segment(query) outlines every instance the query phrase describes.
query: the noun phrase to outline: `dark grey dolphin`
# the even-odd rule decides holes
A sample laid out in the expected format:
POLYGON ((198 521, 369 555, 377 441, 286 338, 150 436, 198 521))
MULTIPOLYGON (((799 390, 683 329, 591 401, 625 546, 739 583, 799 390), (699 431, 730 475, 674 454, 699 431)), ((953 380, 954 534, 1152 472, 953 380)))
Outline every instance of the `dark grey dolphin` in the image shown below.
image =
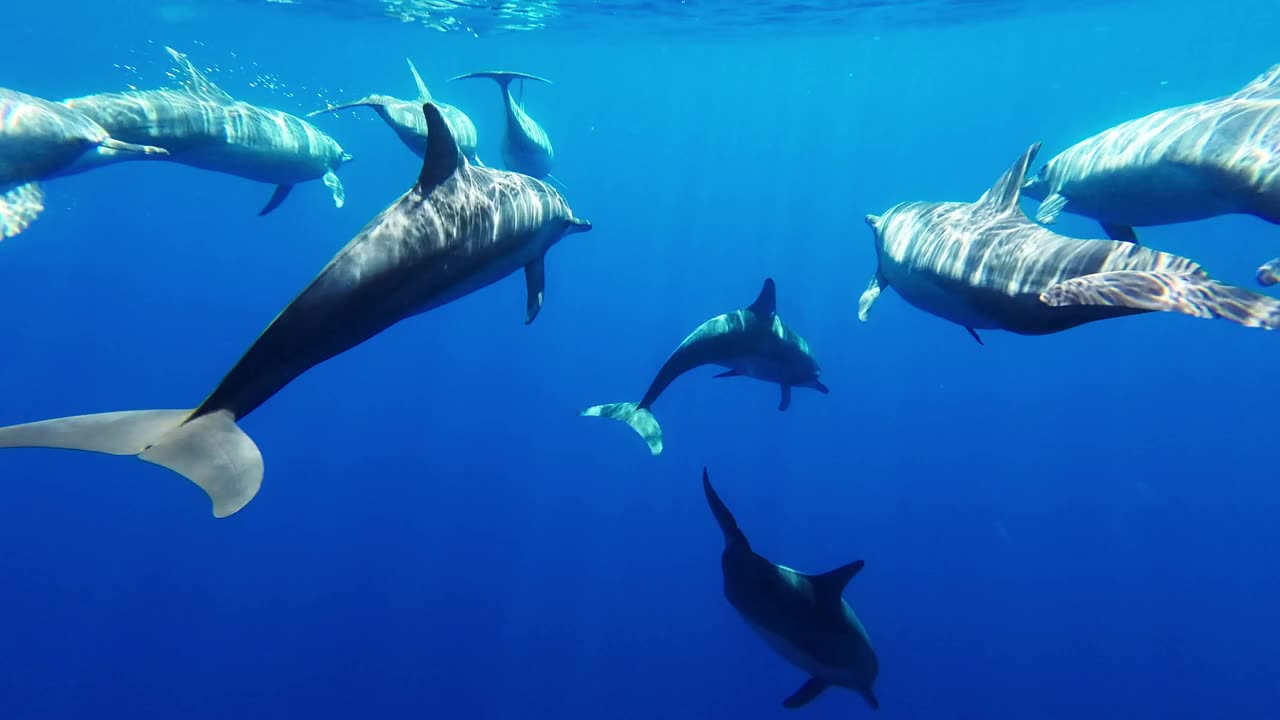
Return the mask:
POLYGON ((704 467, 703 478, 704 494, 726 540, 721 559, 725 597, 753 629, 773 650, 811 676, 797 691, 782 702, 787 709, 805 706, 830 686, 844 687, 858 692, 873 710, 880 706, 872 688, 878 676, 878 659, 865 629, 842 595, 848 582, 863 569, 864 561, 858 560, 821 575, 807 575, 771 562, 754 551, 732 515, 714 490, 704 467))
POLYGON ((339 208, 345 203, 344 189, 334 171, 351 158, 335 140, 310 123, 290 114, 237 101, 210 81, 180 52, 165 48, 186 74, 183 88, 176 90, 155 90, 106 93, 65 100, 63 104, 90 117, 118 139, 161 146, 169 150, 168 160, 278 186, 260 215, 264 215, 279 206, 297 183, 322 178, 339 208))
POLYGON ((893 286, 911 305, 965 327, 977 338, 976 328, 996 328, 1027 335, 1054 333, 1093 321, 1153 311, 1169 311, 1207 318, 1223 318, 1247 326, 1274 329, 1280 324, 1280 302, 1255 292, 1216 282, 1192 260, 1125 242, 1106 240, 1080 240, 1058 235, 1027 218, 1017 205, 1027 169, 1040 146, 1034 144, 977 203, 913 202, 897 205, 881 216, 866 216, 874 231, 879 266, 859 304, 859 316, 863 321, 883 288, 893 286))
POLYGON ((590 229, 590 223, 575 218, 558 191, 543 182, 518 174, 471 166, 458 150, 438 109, 426 104, 430 139, 419 179, 411 189, 371 221, 270 324, 210 395, 195 410, 146 410, 79 416, 0 428, 0 447, 53 447, 134 456, 170 469, 192 480, 210 496, 217 518, 235 513, 251 500, 261 484, 264 463, 257 447, 235 424, 305 371, 368 340, 399 321, 446 304, 523 268, 528 282, 527 323, 541 307, 544 285, 543 255, 566 234, 590 229))
POLYGON ((644 439, 655 457, 663 450, 662 431, 650 407, 677 377, 695 368, 710 364, 730 368, 715 378, 745 376, 779 384, 781 388, 780 410, 784 411, 790 406, 792 386, 813 388, 825 394, 829 391, 819 379, 819 367, 806 341, 783 323, 776 311, 776 289, 772 279, 766 279, 758 297, 749 307, 712 318, 695 329, 676 349, 660 369, 640 402, 617 403, 595 406, 582 411, 580 415, 612 418, 626 423, 644 439))
POLYGON ((1252 214, 1273 223, 1280 223, 1280 65, 1276 65, 1234 94, 1204 102, 1160 111, 1116 126, 1072 146, 1045 164, 1037 175, 1026 183, 1023 194, 1043 201, 1035 219, 1047 224, 1054 222, 1063 209, 1099 220, 1111 239, 1136 241, 1134 226, 1163 225, 1234 213, 1252 214))
POLYGON ((530 117, 523 107, 511 94, 510 85, 513 80, 532 80, 550 84, 549 80, 523 73, 500 71, 487 71, 465 74, 452 79, 489 78, 497 82, 502 91, 506 113, 506 121, 502 147, 502 156, 506 169, 539 178, 549 177, 554 157, 554 151, 548 136, 539 124, 530 117))
POLYGON ((0 88, 0 238, 12 237, 26 229, 43 211, 43 194, 37 183, 52 178, 72 174, 133 157, 159 157, 166 154, 165 149, 119 141, 87 116, 63 106, 19 91, 0 88))
POLYGON ((429 102, 436 105, 450 127, 461 152, 472 162, 480 164, 476 152, 478 140, 476 128, 470 118, 458 108, 435 100, 412 62, 406 59, 420 95, 416 101, 406 101, 391 96, 376 94, 367 96, 354 102, 333 106, 306 114, 307 118, 357 107, 369 107, 375 111, 409 149, 420 157, 424 155, 427 143, 427 128, 421 109, 422 105, 429 102))

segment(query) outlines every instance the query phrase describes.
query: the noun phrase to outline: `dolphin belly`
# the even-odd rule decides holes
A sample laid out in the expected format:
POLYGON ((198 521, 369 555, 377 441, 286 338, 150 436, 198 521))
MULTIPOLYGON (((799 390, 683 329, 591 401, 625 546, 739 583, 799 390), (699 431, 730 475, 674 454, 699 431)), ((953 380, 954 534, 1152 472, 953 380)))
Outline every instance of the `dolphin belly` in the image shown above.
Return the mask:
POLYGON ((1081 175, 1068 180, 1058 192, 1067 198, 1066 210, 1113 224, 1135 226, 1149 226, 1194 221, 1225 214, 1244 211, 1249 205, 1249 191, 1221 167, 1194 165, 1167 160, 1151 164, 1135 164, 1081 175))
POLYGON ((940 281, 921 272, 908 272, 894 273, 888 270, 885 275, 890 278, 890 285, 910 304, 924 311, 954 323, 973 329, 1005 329, 1005 323, 993 315, 988 304, 976 302, 980 289, 975 290, 958 284, 940 281))

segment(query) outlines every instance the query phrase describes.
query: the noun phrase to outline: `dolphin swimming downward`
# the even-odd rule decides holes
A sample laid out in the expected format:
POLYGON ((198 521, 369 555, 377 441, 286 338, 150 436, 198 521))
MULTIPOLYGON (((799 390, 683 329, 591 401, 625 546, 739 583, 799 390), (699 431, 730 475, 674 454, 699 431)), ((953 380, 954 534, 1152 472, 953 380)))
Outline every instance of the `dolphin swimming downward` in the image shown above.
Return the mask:
POLYGON ((874 232, 879 265, 859 303, 859 318, 864 321, 883 288, 892 287, 911 304, 927 312, 965 327, 977 339, 976 329, 995 328, 1026 335, 1054 333, 1093 321, 1155 311, 1168 311, 1205 318, 1223 318, 1245 326, 1274 329, 1280 325, 1280 302, 1265 295, 1215 281, 1192 260, 1121 241, 1074 239, 1057 234, 1025 217, 1017 203, 1026 172, 1040 146, 1034 145, 976 202, 910 202, 897 205, 880 216, 866 216, 874 232))
POLYGON ((513 97, 510 90, 512 80, 532 80, 550 84, 549 80, 524 73, 500 71, 486 71, 466 74, 451 79, 489 78, 498 83, 502 92, 506 114, 505 130, 502 143, 502 156, 506 169, 541 179, 549 177, 554 157, 554 151, 548 136, 541 126, 528 115, 522 104, 513 97))
POLYGON ((765 640, 769 646, 795 666, 809 673, 810 677, 797 691, 783 701, 783 706, 792 709, 806 705, 832 685, 857 691, 873 710, 880 706, 872 688, 879 672, 878 659, 864 628, 842 595, 848 582, 863 569, 864 561, 858 560, 821 575, 807 575, 784 566, 774 564, 755 552, 728 509, 716 493, 704 467, 703 492, 726 540, 721 559, 725 596, 753 630, 765 640))
POLYGON ((776 292, 774 280, 767 278, 758 297, 748 308, 721 315, 706 321, 685 338, 660 369, 640 402, 626 402, 595 406, 582 411, 579 415, 605 417, 623 421, 644 439, 655 457, 663 450, 662 430, 649 408, 677 377, 695 368, 710 364, 730 368, 715 378, 745 376, 779 384, 782 388, 779 410, 786 411, 790 405, 792 386, 809 387, 827 395, 828 389, 819 379, 819 367, 805 340, 788 327, 776 313, 776 292))
POLYGON ((145 410, 79 416, 0 428, 0 447, 51 447, 136 456, 184 475, 210 495, 215 517, 225 517, 242 509, 257 493, 263 474, 263 459, 255 443, 235 424, 300 375, 320 363, 358 345, 404 319, 444 305, 524 268, 527 285, 526 323, 534 319, 543 301, 545 252, 567 234, 591 229, 588 222, 575 218, 558 192, 546 183, 518 174, 471 166, 460 153, 438 108, 424 105, 430 138, 417 184, 377 216, 330 261, 317 277, 277 316, 207 398, 195 410, 145 410))

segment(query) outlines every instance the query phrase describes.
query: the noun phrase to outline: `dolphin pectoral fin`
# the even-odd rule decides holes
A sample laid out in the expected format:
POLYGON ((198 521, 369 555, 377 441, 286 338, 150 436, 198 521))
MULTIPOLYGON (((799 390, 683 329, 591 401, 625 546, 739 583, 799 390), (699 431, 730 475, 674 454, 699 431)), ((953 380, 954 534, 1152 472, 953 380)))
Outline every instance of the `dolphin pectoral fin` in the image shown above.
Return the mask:
POLYGON ((638 433, 648 445, 652 455, 657 456, 663 451, 662 431, 655 416, 646 408, 640 408, 637 403, 627 403, 615 403, 591 407, 580 412, 580 416, 589 416, 604 417, 622 421, 638 433))
POLYGON ((878 710, 880 706, 878 699, 871 688, 862 688, 857 691, 864 699, 870 708, 874 710, 878 710))
POLYGON ((281 184, 277 186, 267 204, 262 208, 258 214, 261 217, 277 209, 289 195, 294 186, 281 184))
POLYGON ((544 259, 540 258, 525 266, 525 274, 527 290, 526 325, 532 323, 540 311, 543 301, 545 282, 545 274, 544 259))
POLYGON ((1203 274, 1177 274, 1165 272, 1115 271, 1088 275, 1067 280, 1052 286, 1040 295, 1040 300, 1051 307, 1094 306, 1128 308, 1138 311, 1154 311, 1175 312, 1196 317, 1225 319, 1247 327, 1270 329, 1280 328, 1280 301, 1262 294, 1218 282, 1203 274))
POLYGON ((37 183, 26 183, 5 189, 0 186, 0 239, 13 237, 24 231, 44 211, 44 195, 37 183))
POLYGON ((123 142, 112 138, 106 138, 100 143, 100 147, 106 149, 118 152, 134 153, 146 155, 166 156, 170 154, 168 150, 160 147, 123 142))
POLYGON ((781 396, 779 408, 779 411, 785 411, 790 407, 792 396, 792 386, 784 384, 780 386, 781 390, 781 396))
POLYGON ((712 377, 717 378, 724 378, 741 376, 744 374, 739 370, 735 369, 731 369, 717 374, 712 377))
POLYGON ((830 686, 829 684, 816 678, 811 677, 795 692, 783 701, 782 706, 788 709, 795 709, 803 707, 811 702, 830 686))
POLYGON ((339 208, 343 207, 345 203, 345 192, 344 187, 341 181, 331 169, 323 177, 323 181, 327 188, 331 191, 335 206, 339 208))
POLYGON ((1040 223, 1047 225, 1053 224, 1067 204, 1067 198, 1057 192, 1053 192, 1046 196, 1039 207, 1035 216, 1035 220, 1040 223))
POLYGON ((1101 223, 1102 228, 1110 240, 1139 244, 1134 228, 1131 226, 1105 223, 1101 223))
POLYGON ((889 285, 878 268, 868 284, 866 289, 859 299, 858 318, 860 322, 866 322, 872 307, 880 295, 882 290, 889 285))
POLYGON ((966 326, 965 328, 968 332, 979 345, 985 345, 978 333, 971 327, 966 326))

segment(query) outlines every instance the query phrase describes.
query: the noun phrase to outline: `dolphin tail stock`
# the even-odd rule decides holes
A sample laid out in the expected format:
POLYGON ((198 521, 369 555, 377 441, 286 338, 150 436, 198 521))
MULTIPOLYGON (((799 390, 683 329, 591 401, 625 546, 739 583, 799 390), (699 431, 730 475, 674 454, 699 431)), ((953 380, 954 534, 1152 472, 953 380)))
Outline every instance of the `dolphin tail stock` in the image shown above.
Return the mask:
POLYGON ((1079 306, 1105 306, 1147 311, 1175 312, 1201 318, 1221 318, 1244 326, 1271 329, 1280 328, 1280 301, 1262 294, 1216 281, 1201 272, 1181 273, 1134 271, 1114 271, 1087 275, 1064 281, 1050 287, 1040 295, 1041 302, 1054 307, 1079 306))
POLYGON ((75 416, 0 428, 0 448, 35 447, 69 449, 116 455, 132 455, 180 474, 204 490, 212 502, 214 517, 226 517, 242 509, 257 494, 263 475, 263 459, 255 443, 236 424, 233 416, 224 409, 192 418, 192 410, 142 410, 75 416))
POLYGON ((745 535, 741 530, 731 512, 720 498, 710 482, 708 470, 704 466, 702 478, 702 483, 704 494, 712 513, 721 529, 725 539, 726 546, 738 544, 746 550, 750 550, 750 544, 745 535))
POLYGON ((35 221, 44 210, 44 195, 38 184, 32 182, 5 188, 0 185, 0 239, 13 237, 21 233, 35 221))
POLYGON ((483 71, 460 75, 451 79, 451 81, 463 79, 484 78, 488 78, 493 80, 499 84, 502 89, 506 90, 512 81, 517 80, 531 80, 549 84, 554 84, 550 80, 537 76, 525 73, 506 71, 483 71))
POLYGON ((662 452, 663 448, 662 430, 656 418, 648 408, 639 407, 639 403, 629 402, 599 405, 588 408, 580 412, 580 416, 599 417, 604 417, 622 421, 638 433, 648 445, 652 455, 657 456, 662 452))

